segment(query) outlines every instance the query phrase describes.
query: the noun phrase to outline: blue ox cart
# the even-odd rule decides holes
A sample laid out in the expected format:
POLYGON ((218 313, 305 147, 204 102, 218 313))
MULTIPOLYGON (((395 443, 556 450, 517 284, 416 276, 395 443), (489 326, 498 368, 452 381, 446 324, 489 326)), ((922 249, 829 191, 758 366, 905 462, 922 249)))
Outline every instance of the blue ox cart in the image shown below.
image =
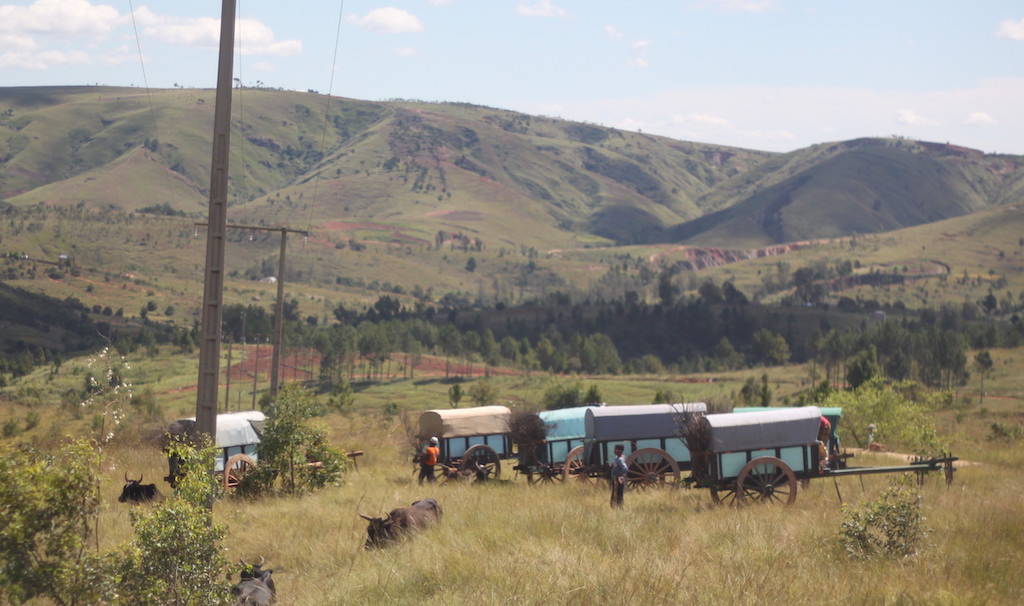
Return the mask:
MULTIPOLYGON (((513 447, 509 432, 510 409, 503 406, 485 406, 464 409, 440 409, 423 411, 419 418, 419 431, 417 438, 420 444, 418 452, 422 452, 424 446, 432 436, 439 439, 439 463, 449 470, 453 469, 464 476, 474 472, 478 479, 500 479, 502 460, 513 458, 513 447)), ((448 478, 455 477, 447 472, 444 477, 448 478)))
POLYGON ((823 409, 813 406, 799 408, 767 409, 762 411, 704 415, 692 417, 686 433, 693 460, 690 477, 685 479, 688 484, 710 489, 712 498, 717 504, 740 505, 753 502, 792 504, 796 500, 798 480, 807 481, 817 478, 883 473, 916 472, 922 480, 927 472, 944 471, 947 483, 952 481, 954 457, 948 456, 915 460, 904 466, 855 467, 832 465, 822 461, 817 439, 823 409))
POLYGON ((547 439, 537 449, 536 462, 525 463, 521 455, 517 469, 527 474, 528 480, 545 482, 571 480, 588 483, 609 479, 611 463, 614 459, 614 444, 624 444, 628 464, 627 487, 633 489, 679 483, 680 471, 689 469, 691 457, 680 433, 690 414, 707 412, 705 403, 688 403, 623 406, 582 407, 540 412, 539 416, 547 429, 547 439))
MULTIPOLYGON (((260 434, 266 421, 266 416, 261 411, 252 411, 218 414, 215 441, 216 452, 214 464, 214 471, 225 489, 232 489, 239 483, 246 472, 257 465, 258 457, 257 448, 260 441, 260 434)), ((191 442, 195 435, 195 417, 174 421, 168 426, 167 439, 191 442)), ((179 477, 180 462, 173 456, 168 456, 169 475, 164 479, 174 487, 179 477)))

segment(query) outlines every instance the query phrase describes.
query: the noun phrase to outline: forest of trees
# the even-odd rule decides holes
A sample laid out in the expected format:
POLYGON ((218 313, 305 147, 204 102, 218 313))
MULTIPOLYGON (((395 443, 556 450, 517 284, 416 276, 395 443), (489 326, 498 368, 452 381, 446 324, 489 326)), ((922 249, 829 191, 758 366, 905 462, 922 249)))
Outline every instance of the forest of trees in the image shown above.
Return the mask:
MULTIPOLYGON (((313 317, 301 319, 297 301, 285 301, 284 347, 312 348, 321 354, 320 382, 329 385, 348 380, 373 381, 410 371, 423 354, 445 357, 452 377, 471 373, 473 368, 503 366, 561 374, 623 374, 711 372, 810 362, 830 384, 858 384, 878 375, 893 380, 913 379, 932 387, 948 389, 964 383, 969 375, 968 350, 1024 345, 1024 324, 1016 317, 1008 323, 975 318, 954 305, 872 319, 865 309, 848 305, 797 317, 784 308, 753 305, 729 284, 721 288, 702 288, 697 295, 674 301, 673 305, 647 304, 635 299, 597 305, 566 305, 529 308, 469 309, 404 308, 396 297, 384 295, 362 312, 336 306, 334 323, 324 326, 313 317)), ((160 344, 174 344, 183 354, 195 350, 199 328, 177 329, 144 318, 141 327, 123 334, 112 334, 108 324, 91 322, 85 307, 71 299, 59 305, 24 305, 18 313, 31 315, 32 322, 57 324, 70 332, 74 347, 61 351, 31 346, 0 354, 0 376, 21 376, 35 366, 59 362, 64 355, 98 343, 101 335, 123 355, 140 348, 152 350, 160 344)), ((266 342, 273 333, 273 312, 259 306, 235 304, 223 308, 224 339, 234 342, 266 342)))

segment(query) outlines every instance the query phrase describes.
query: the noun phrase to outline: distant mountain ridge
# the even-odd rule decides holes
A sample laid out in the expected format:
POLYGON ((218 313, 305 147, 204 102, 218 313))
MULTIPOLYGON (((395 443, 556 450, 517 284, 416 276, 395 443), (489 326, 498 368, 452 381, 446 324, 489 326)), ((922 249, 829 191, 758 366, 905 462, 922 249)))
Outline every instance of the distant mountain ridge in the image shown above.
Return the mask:
MULTIPOLYGON (((823 144, 783 154, 697 143, 473 105, 402 101, 370 102, 264 89, 235 90, 230 196, 232 221, 309 226, 331 235, 330 226, 340 222, 373 224, 397 237, 429 242, 457 235, 485 242, 548 249, 572 246, 677 243, 728 248, 766 247, 792 242, 882 232, 959 216, 1016 202, 1024 191, 1024 157, 987 154, 954 145, 878 138, 823 144)), ((126 211, 161 208, 202 216, 206 210, 214 91, 91 87, 0 88, 0 199, 20 208, 39 203, 126 211)))

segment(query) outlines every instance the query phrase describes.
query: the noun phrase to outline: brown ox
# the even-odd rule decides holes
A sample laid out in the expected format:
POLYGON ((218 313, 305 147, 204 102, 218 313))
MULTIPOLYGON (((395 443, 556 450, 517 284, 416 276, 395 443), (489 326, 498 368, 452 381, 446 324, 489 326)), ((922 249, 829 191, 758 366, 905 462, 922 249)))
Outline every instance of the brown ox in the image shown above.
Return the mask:
POLYGON ((378 547, 383 547, 397 540, 410 533, 440 521, 443 514, 442 508, 433 497, 416 501, 410 506, 392 510, 386 518, 372 517, 360 513, 360 517, 368 521, 368 538, 365 545, 367 549, 378 547))

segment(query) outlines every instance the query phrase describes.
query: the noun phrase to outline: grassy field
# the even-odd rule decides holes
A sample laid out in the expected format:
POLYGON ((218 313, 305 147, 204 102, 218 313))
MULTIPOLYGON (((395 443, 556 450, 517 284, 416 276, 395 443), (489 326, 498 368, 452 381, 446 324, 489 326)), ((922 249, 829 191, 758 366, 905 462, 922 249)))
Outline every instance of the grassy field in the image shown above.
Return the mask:
MULTIPOLYGON (((624 510, 611 510, 604 486, 555 485, 531 487, 506 466, 500 482, 490 484, 417 486, 412 465, 399 453, 403 431, 396 419, 368 412, 331 420, 346 436, 341 443, 361 446, 366 452, 343 486, 300 498, 274 498, 253 502, 228 498, 215 505, 216 519, 230 528, 225 546, 229 559, 266 560, 274 572, 282 605, 356 604, 679 604, 754 604, 769 601, 800 604, 1017 604, 1024 595, 1024 582, 1018 574, 1024 562, 1024 523, 1018 513, 1024 501, 1024 456, 1018 449, 1008 460, 962 465, 950 487, 934 476, 921 489, 921 503, 930 533, 918 555, 901 561, 851 561, 838 544, 843 505, 877 498, 898 475, 811 481, 792 507, 754 507, 738 510, 713 506, 707 490, 667 489, 628 493, 624 510), (377 515, 427 496, 437 498, 446 511, 442 524, 393 549, 364 551, 365 524, 357 514, 377 515)), ((141 447, 115 449, 107 454, 106 506, 101 533, 106 546, 130 538, 127 508, 114 503, 125 465, 155 480, 164 464, 155 448, 141 447)), ((855 458, 856 465, 892 465, 886 456, 855 458)))
MULTIPOLYGON (((982 400, 977 380, 961 389, 956 407, 937 413, 940 432, 955 454, 965 460, 949 488, 937 475, 921 486, 921 504, 930 533, 916 556, 902 560, 855 561, 847 558, 838 540, 844 505, 877 499, 900 474, 814 480, 801 490, 793 507, 716 508, 706 490, 680 488, 627 493, 625 510, 610 509, 606 488, 571 485, 531 486, 505 462, 501 481, 488 484, 418 486, 405 444, 405 424, 421 409, 447 407, 447 382, 427 375, 362 387, 352 411, 323 417, 335 446, 365 453, 343 484, 312 495, 251 501, 228 497, 215 505, 215 518, 229 528, 224 547, 230 561, 265 559, 274 571, 281 604, 634 604, 756 604, 766 600, 802 604, 1018 604, 1024 596, 1024 517, 1024 453, 1018 443, 987 439, 993 423, 1020 424, 1024 418, 1024 350, 992 351, 995 364, 982 400), (393 549, 364 551, 365 525, 358 514, 378 515, 423 497, 437 497, 447 513, 441 525, 393 549)), ((116 502, 125 472, 165 489, 166 462, 158 448, 140 437, 167 420, 190 414, 194 404, 189 357, 165 355, 131 362, 135 390, 149 389, 156 395, 159 422, 130 407, 126 433, 104 448, 102 466, 103 509, 99 529, 101 549, 113 548, 132 538, 128 508, 116 502)), ((83 380, 83 361, 70 361, 54 375, 36 374, 5 388, 1 422, 39 413, 38 426, 21 437, 46 444, 66 434, 88 431, 89 414, 78 420, 50 403, 53 395, 83 380)), ((683 400, 729 400, 747 378, 761 376, 753 371, 713 377, 580 377, 583 386, 597 385, 609 403, 647 403, 656 390, 671 390, 683 400)), ((537 375, 492 377, 502 402, 535 409, 550 383, 577 380, 537 375)), ((792 393, 808 378, 804 367, 767 370, 777 397, 792 393)), ((898 464, 886 455, 858 454, 850 463, 859 467, 898 464)))

